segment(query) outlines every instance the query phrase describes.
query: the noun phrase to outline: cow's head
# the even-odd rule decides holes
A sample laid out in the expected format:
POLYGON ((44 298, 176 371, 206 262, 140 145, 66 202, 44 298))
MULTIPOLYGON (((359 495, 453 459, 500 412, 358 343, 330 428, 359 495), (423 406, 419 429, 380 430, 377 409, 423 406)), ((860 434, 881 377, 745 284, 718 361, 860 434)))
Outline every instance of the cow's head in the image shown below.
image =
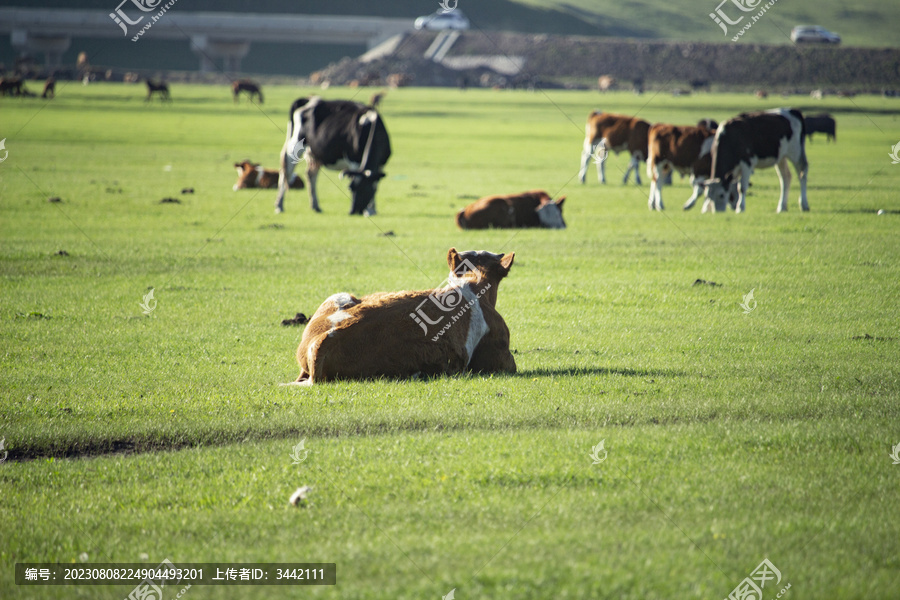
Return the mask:
POLYGON ((514 253, 498 254, 485 251, 467 251, 460 253, 454 248, 450 248, 447 258, 450 271, 449 281, 458 285, 466 282, 478 283, 484 280, 496 284, 508 274, 514 259, 514 253))
POLYGON ((382 171, 374 172, 370 170, 358 171, 345 170, 341 174, 342 177, 348 176, 351 177, 350 188, 352 195, 352 199, 351 214, 363 214, 368 209, 374 209, 373 201, 379 180, 386 176, 382 171))
POLYGON ((238 181, 234 184, 233 189, 235 191, 250 187, 255 187, 257 172, 259 165, 248 160, 242 161, 244 162, 234 164, 238 175, 238 181))
POLYGON ((545 228, 560 229, 567 228, 562 215, 562 207, 566 197, 562 197, 555 202, 551 201, 543 202, 536 210, 540 223, 541 227, 545 228))
POLYGON ((706 199, 712 202, 714 207, 715 212, 724 212, 729 202, 730 191, 733 185, 733 177, 729 174, 722 178, 717 178, 706 180, 703 184, 706 199))

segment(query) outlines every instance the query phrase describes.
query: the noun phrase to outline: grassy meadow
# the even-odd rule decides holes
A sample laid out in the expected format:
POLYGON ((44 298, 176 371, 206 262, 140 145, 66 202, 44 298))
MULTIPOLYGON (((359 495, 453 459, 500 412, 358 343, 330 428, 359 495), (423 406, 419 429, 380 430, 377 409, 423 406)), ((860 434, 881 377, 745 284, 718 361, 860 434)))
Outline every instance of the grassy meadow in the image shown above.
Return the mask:
POLYGON ((365 100, 375 90, 266 88, 266 105, 233 104, 227 87, 172 85, 172 103, 143 102, 143 86, 58 84, 56 100, 0 98, 0 125, 8 156, 0 165, 0 434, 9 457, 0 466, 0 598, 124 598, 134 586, 21 587, 13 582, 17 562, 335 562, 337 587, 191 587, 184 598, 441 598, 575 599, 724 598, 767 557, 783 576, 763 589, 769 599, 790 583, 783 599, 895 598, 900 585, 900 522, 896 515, 900 468, 889 456, 900 440, 900 309, 900 169, 887 155, 900 138, 900 101, 873 97, 758 99, 748 94, 681 97, 616 93, 414 89, 390 90, 381 108, 394 148, 377 196, 377 217, 349 217, 348 183, 323 170, 318 182, 323 215, 310 212, 306 190, 290 190, 283 215, 273 213, 275 190, 233 192, 234 163, 249 158, 275 169, 290 102, 302 94, 365 100), (303 330, 279 324, 299 311, 309 315, 332 293, 430 288, 443 282, 449 247, 517 253, 510 275, 500 286, 498 308, 508 324, 519 372, 514 376, 463 376, 414 381, 345 382, 302 389, 278 386, 298 376, 294 354, 303 330), (686 179, 664 189, 665 213, 647 211, 648 185, 621 184, 625 155, 609 157, 606 183, 576 181, 585 117, 595 108, 683 124, 781 105, 831 113, 838 119, 836 144, 818 136, 808 147, 810 213, 799 212, 795 176, 787 214, 775 214, 779 184, 773 169, 756 173, 744 215, 680 210, 690 193, 686 179), (458 231, 452 215, 478 196, 535 188, 565 196, 566 231, 458 231), (299 485, 312 485, 311 506, 295 509, 287 499, 299 485), (293 465, 292 448, 303 439, 309 457, 293 465), (157 303, 148 317, 139 305, 151 288, 157 303), (603 440, 606 455, 598 465, 589 454, 603 440))

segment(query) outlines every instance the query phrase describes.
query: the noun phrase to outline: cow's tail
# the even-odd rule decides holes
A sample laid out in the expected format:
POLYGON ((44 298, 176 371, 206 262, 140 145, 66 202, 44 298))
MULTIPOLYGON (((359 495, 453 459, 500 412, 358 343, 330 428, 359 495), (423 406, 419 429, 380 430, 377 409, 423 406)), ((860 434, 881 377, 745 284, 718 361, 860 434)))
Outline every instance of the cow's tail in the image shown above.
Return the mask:
POLYGON ((465 210, 462 210, 457 213, 456 218, 456 223, 460 229, 467 229, 467 221, 465 217, 465 210))

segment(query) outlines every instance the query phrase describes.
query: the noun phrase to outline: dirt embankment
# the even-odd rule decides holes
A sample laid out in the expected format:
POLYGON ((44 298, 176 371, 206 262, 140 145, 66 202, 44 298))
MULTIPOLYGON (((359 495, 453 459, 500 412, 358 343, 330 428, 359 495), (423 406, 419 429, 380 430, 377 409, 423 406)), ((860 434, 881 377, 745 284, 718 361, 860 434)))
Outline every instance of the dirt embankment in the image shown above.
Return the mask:
POLYGON ((515 86, 533 82, 551 86, 589 81, 601 75, 609 75, 622 82, 641 80, 647 85, 678 87, 692 81, 708 81, 712 86, 731 87, 752 86, 790 88, 839 88, 875 90, 900 88, 900 49, 878 49, 817 46, 681 43, 631 40, 609 40, 587 37, 487 32, 468 32, 461 35, 448 54, 448 58, 467 56, 506 56, 525 60, 521 73, 504 78, 486 68, 455 70, 422 58, 437 33, 415 32, 407 36, 390 55, 368 62, 347 58, 316 73, 315 80, 345 85, 355 80, 361 85, 379 85, 392 73, 408 73, 413 85, 458 85, 464 77, 469 85, 496 85, 499 80, 515 86))

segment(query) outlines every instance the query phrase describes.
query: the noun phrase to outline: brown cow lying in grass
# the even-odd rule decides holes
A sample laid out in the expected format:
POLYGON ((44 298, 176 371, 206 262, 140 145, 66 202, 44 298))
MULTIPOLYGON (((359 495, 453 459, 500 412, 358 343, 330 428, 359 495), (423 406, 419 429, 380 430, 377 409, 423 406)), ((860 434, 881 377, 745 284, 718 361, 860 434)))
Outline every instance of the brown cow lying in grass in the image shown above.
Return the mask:
POLYGON ((457 214, 456 219, 457 225, 462 229, 513 228, 541 227, 546 228, 562 229, 566 227, 562 214, 562 208, 565 196, 554 202, 549 194, 541 189, 518 194, 486 196, 471 204, 457 214))
MULTIPOLYGON (((233 187, 234 191, 241 189, 259 188, 268 189, 277 188, 278 184, 279 172, 276 170, 266 170, 261 165, 246 160, 234 165, 238 174, 238 181, 233 187)), ((302 178, 298 174, 293 174, 288 186, 293 189, 303 189, 305 186, 302 178)))
POLYGON ((509 273, 515 254, 496 254, 484 251, 458 252, 452 247, 446 256, 451 270, 446 287, 428 290, 370 294, 359 299, 347 293, 334 294, 321 305, 306 327, 297 352, 300 375, 293 385, 302 385, 339 380, 386 377, 395 378, 457 374, 467 371, 486 373, 515 373, 516 365, 509 348, 510 335, 507 325, 495 308, 499 283, 509 273))

